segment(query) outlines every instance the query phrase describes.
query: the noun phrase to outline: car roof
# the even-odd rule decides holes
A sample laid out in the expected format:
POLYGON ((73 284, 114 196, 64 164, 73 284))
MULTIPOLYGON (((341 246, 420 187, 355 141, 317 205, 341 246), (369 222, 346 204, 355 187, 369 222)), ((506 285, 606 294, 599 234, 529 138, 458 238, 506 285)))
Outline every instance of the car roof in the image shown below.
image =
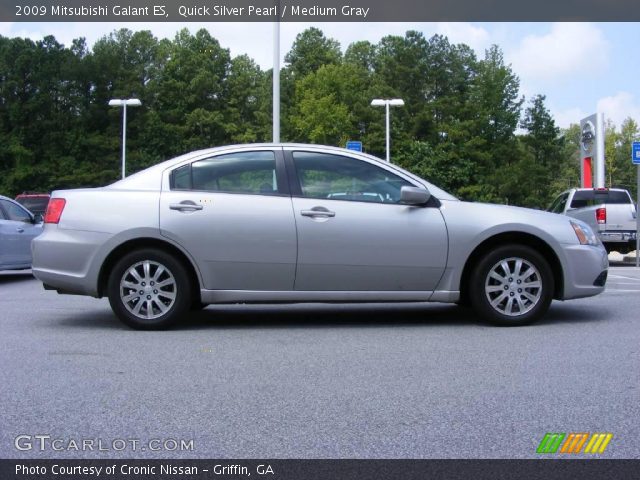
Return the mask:
POLYGON ((570 190, 579 191, 621 191, 625 192, 628 190, 620 188, 599 187, 582 187, 580 188, 574 188, 570 190))

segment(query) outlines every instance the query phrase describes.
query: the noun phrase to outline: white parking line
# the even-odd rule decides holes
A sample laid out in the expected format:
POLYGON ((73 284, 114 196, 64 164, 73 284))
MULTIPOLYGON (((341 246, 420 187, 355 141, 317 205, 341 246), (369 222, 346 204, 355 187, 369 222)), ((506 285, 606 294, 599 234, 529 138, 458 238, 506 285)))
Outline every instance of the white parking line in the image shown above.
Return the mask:
POLYGON ((612 274, 608 276, 609 279, 616 278, 624 279, 629 280, 633 280, 637 282, 640 282, 640 278, 624 276, 620 275, 614 275, 612 274))

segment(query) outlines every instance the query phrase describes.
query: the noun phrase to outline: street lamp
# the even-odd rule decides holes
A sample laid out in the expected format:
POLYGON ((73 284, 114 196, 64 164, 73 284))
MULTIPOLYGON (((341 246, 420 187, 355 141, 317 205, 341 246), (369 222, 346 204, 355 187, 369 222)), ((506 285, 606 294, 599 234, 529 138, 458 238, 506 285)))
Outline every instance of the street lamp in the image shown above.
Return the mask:
POLYGON ((404 101, 401 99, 375 99, 371 101, 371 106, 386 106, 386 161, 390 163, 390 106, 404 106, 404 101))
POLYGON ((141 106, 141 101, 138 99, 133 98, 129 99, 113 99, 109 101, 108 105, 114 107, 123 107, 123 116, 122 139, 122 178, 125 179, 125 169, 126 147, 126 132, 127 106, 134 107, 141 106))

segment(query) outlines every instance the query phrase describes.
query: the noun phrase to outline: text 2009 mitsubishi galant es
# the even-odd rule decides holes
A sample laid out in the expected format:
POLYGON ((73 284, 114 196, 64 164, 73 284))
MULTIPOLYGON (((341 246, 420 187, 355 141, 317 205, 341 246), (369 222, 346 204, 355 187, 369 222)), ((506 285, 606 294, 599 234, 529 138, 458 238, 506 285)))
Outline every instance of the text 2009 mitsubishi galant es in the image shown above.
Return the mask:
POLYGON ((190 310, 214 303, 372 302, 456 302, 470 305, 487 321, 501 325, 524 325, 543 317, 553 298, 563 300, 596 295, 604 290, 608 266, 606 251, 587 224, 564 216, 522 208, 463 202, 417 176, 369 155, 331 147, 285 144, 261 144, 214 148, 190 153, 154 166, 104 188, 54 191, 46 213, 44 232, 32 242, 33 272, 49 290, 107 298, 118 317, 133 328, 152 329, 167 327, 190 310))

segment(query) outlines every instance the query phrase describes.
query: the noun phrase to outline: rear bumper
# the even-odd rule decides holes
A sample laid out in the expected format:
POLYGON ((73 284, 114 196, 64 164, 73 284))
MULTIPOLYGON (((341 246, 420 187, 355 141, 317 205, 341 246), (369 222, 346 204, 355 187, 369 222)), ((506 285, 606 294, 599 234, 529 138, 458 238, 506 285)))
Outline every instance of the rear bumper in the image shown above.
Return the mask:
POLYGON ((96 266, 102 263, 94 261, 101 247, 110 236, 106 233, 59 229, 56 225, 47 225, 43 233, 32 241, 31 247, 33 259, 32 270, 34 276, 45 284, 48 289, 58 290, 62 293, 69 293, 93 296, 98 296, 98 282, 99 270, 96 266))
POLYGON ((635 242, 636 238, 636 232, 630 231, 621 231, 617 232, 611 231, 604 231, 598 233, 602 242, 611 242, 620 243, 631 242, 635 242))
POLYGON ((604 247, 600 245, 596 246, 584 245, 564 245, 563 249, 566 259, 564 290, 562 297, 563 300, 587 297, 596 295, 603 292, 605 288, 606 278, 608 267, 608 258, 607 253, 604 247))

